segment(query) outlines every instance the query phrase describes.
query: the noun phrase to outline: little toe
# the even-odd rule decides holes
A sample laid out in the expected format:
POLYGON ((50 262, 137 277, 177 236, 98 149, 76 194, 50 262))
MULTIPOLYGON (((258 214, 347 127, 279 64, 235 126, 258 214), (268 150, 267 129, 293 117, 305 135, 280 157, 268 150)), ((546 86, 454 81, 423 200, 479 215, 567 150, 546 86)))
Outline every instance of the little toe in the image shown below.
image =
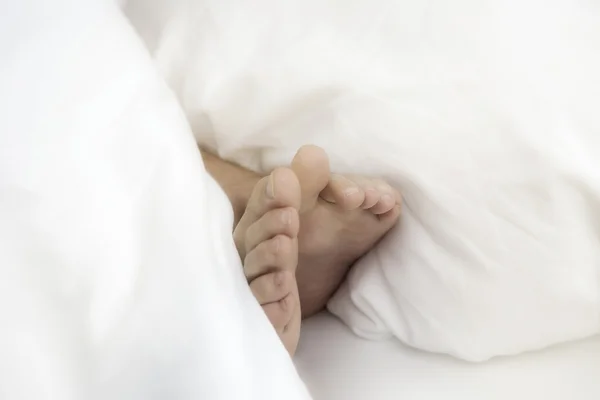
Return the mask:
POLYGON ((384 214, 393 209, 396 204, 394 199, 391 195, 386 193, 382 195, 377 203, 369 209, 373 214, 378 215, 384 214))
POLYGON ((251 283, 250 287, 254 295, 260 304, 265 314, 276 331, 285 347, 291 356, 293 356, 297 347, 300 333, 301 313, 297 284, 294 274, 288 271, 284 271, 261 276, 251 283))
POLYGON ((385 225, 391 227, 396 224, 401 214, 401 205, 396 204, 392 209, 387 212, 378 215, 379 221, 383 223, 385 225))
POLYGON ((295 294, 294 301, 294 309, 292 313, 291 318, 288 322, 283 328, 283 332, 280 336, 282 341, 290 356, 294 356, 299 342, 301 323, 301 313, 300 309, 301 305, 297 293, 295 294))
POLYGON ((280 271, 260 276, 251 282, 249 286, 254 296, 261 305, 280 301, 293 292, 293 288, 296 283, 293 271, 280 271))
POLYGON ((244 273, 248 281, 251 282, 261 276, 277 271, 290 271, 295 272, 298 260, 298 256, 297 239, 293 239, 285 235, 278 235, 273 238, 258 244, 255 248, 248 252, 244 260, 244 273))
POLYGON ((295 297, 293 293, 290 293, 282 299, 278 301, 262 305, 263 310, 273 326, 278 333, 283 333, 283 332, 288 324, 292 319, 296 305, 295 297))
POLYGON ((321 198, 331 203, 334 203, 343 209, 349 211, 360 207, 365 201, 365 191, 353 180, 338 174, 332 174, 327 185, 320 194, 321 198))

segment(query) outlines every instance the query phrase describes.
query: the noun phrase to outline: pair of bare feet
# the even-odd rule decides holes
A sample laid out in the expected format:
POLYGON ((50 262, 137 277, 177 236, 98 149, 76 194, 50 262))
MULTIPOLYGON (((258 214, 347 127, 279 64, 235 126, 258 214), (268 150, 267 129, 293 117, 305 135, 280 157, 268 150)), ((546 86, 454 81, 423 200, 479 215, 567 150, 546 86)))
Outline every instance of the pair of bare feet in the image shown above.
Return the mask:
MULTIPOLYGON (((238 192, 248 185, 227 185, 225 176, 235 175, 235 169, 223 169, 221 183, 235 207, 242 197, 243 210, 237 218, 233 237, 244 266, 244 271, 251 289, 289 353, 294 355, 299 339, 301 319, 320 311, 341 283, 351 265, 374 246, 396 223, 400 214, 401 197, 399 193, 382 180, 343 176, 331 174, 327 155, 320 147, 305 146, 298 151, 289 168, 278 168, 265 178, 257 177, 249 197, 238 192)), ((220 182, 219 168, 208 162, 207 169, 220 182)), ((245 182, 253 178, 245 171, 241 173, 245 182)))

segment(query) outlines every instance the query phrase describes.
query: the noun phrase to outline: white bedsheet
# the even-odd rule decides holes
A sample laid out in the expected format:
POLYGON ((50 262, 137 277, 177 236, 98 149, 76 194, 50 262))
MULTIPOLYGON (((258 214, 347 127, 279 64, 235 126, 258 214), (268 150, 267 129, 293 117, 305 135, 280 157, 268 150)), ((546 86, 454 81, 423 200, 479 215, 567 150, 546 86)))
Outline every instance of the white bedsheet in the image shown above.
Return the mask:
POLYGON ((305 322, 299 349, 295 360, 300 373, 316 400, 533 400, 596 400, 600 398, 600 337, 585 341, 572 343, 543 351, 509 358, 499 358, 483 364, 472 364, 459 361, 449 357, 426 353, 406 347, 397 341, 373 342, 361 339, 352 334, 347 327, 330 314, 324 313, 305 322))

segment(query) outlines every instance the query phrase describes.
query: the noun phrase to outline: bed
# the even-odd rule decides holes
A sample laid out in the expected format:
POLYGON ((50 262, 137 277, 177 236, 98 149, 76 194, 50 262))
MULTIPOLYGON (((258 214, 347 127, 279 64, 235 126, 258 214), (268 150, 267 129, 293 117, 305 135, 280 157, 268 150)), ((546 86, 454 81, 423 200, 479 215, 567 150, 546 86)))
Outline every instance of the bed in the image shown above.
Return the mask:
POLYGON ((396 341, 370 342, 356 337, 337 319, 329 313, 323 313, 306 321, 295 361, 301 375, 316 400, 365 400, 369 399, 386 400, 398 399, 411 400, 455 400, 484 399, 488 400, 525 399, 561 400, 566 399, 589 400, 600 398, 600 337, 520 356, 496 359, 484 364, 470 364, 447 357, 424 353, 404 346, 396 341))
MULTIPOLYGON (((268 133, 263 124, 273 127, 273 136, 258 137, 269 147, 281 142, 281 126, 269 123, 273 105, 288 104, 266 94, 288 93, 256 83, 258 78, 298 89, 298 98, 314 89, 325 97, 315 102, 314 121, 330 121, 318 112, 338 90, 328 91, 339 74, 327 49, 341 49, 333 39, 328 46, 314 46, 329 38, 329 23, 311 24, 324 30, 311 46, 324 50, 324 57, 306 57, 296 41, 296 56, 329 66, 326 74, 309 85, 313 69, 305 67, 307 81, 264 72, 263 63, 284 70, 256 47, 257 65, 246 63, 247 49, 258 42, 277 52, 263 37, 281 38, 256 20, 289 21, 275 16, 295 15, 300 11, 286 8, 286 2, 247 2, 248 24, 237 6, 234 15, 220 5, 239 6, 238 2, 215 1, 216 13, 204 15, 206 24, 198 23, 186 8, 176 15, 194 27, 217 27, 217 38, 234 41, 230 52, 220 53, 226 47, 203 43, 219 57, 197 56, 198 65, 185 44, 198 45, 199 34, 193 29, 180 40, 180 25, 168 22, 162 50, 146 36, 151 59, 134 29, 112 2, 69 0, 46 2, 40 0, 11 3, 0 12, 5 67, 0 75, 0 103, 4 105, 0 133, 0 399, 116 399, 307 399, 306 394, 290 361, 241 276, 238 256, 230 237, 230 226, 229 205, 213 181, 206 181, 192 131, 200 142, 207 127, 236 135, 224 141, 231 157, 244 142, 242 133, 268 133), (255 88, 262 95, 250 102, 245 94, 255 88), (188 68, 203 79, 182 78, 188 68), (264 118, 250 105, 266 105, 264 118), (250 27, 260 27, 258 34, 250 36, 250 27), (257 4, 270 12, 254 13, 257 4), (326 82, 328 90, 320 91, 319 82, 326 82), (214 196, 204 194, 211 184, 214 196), (179 59, 177 50, 191 57, 179 59), (215 103, 194 102, 195 97, 215 103), (223 76, 232 73, 231 85, 223 76)), ((295 362, 298 372, 316 400, 469 399, 600 399, 600 337, 562 345, 542 351, 475 364, 408 348, 397 341, 368 341, 357 337, 337 318, 324 312, 306 321, 295 362)), ((574 281, 583 309, 569 306, 565 316, 576 318, 586 329, 573 329, 577 335, 598 331, 597 257, 589 257, 586 269, 574 281)), ((589 145, 580 147, 597 159, 597 125, 590 125, 589 145)), ((461 302, 453 313, 442 307, 434 308, 460 328, 461 302)), ((567 28, 585 33, 598 25, 582 17, 567 28)), ((596 63, 577 63, 578 76, 597 76, 596 63)), ((567 329, 575 326, 540 311, 541 319, 567 329)), ((596 186, 598 169, 592 162, 584 188, 596 186)), ((306 12, 310 17, 322 15, 320 3, 343 4, 339 2, 316 2, 306 12)), ((581 101, 574 108, 590 107, 589 119, 598 114, 593 101, 581 101)), ((578 83, 590 97, 600 92, 582 78, 578 83)), ((526 280, 505 280, 508 287, 531 289, 526 280)), ((362 75, 365 65, 336 58, 362 75)), ((520 328, 536 338, 542 337, 523 325, 503 324, 508 328, 520 328)), ((309 132, 303 113, 301 123, 287 127, 309 132)), ((580 254, 597 254, 597 241, 580 254)), ((498 302, 515 301, 514 290, 505 295, 498 302)), ((353 12, 363 20, 362 7, 372 7, 367 1, 353 12)), ((350 18, 341 22, 353 31, 356 26, 350 18)), ((292 92, 289 104, 303 106, 292 92)), ((428 77, 431 70, 415 68, 408 76, 421 71, 428 77)), ((545 326, 523 318, 546 334, 545 326)), ((429 298, 439 290, 419 291, 429 298)), ((369 86, 383 75, 373 73, 369 86)), ((578 265, 568 256, 565 267, 578 265)), ((584 236, 572 235, 574 245, 584 236)), ((501 338, 505 333, 497 329, 492 333, 501 338)), ((408 280, 398 280, 415 291, 408 280)))
POLYGON ((202 1, 200 9, 157 13, 157 28, 148 23, 143 3, 130 0, 126 11, 163 75, 176 93, 198 142, 239 164, 262 173, 288 163, 299 146, 310 142, 326 149, 337 172, 382 176, 402 190, 404 200, 403 225, 357 264, 329 307, 360 336, 374 338, 392 334, 415 347, 456 355, 457 359, 419 351, 394 341, 363 341, 333 315, 325 313, 306 321, 295 363, 315 399, 337 400, 390 399, 600 399, 600 338, 528 352, 600 333, 598 298, 598 232, 595 215, 581 214, 594 209, 600 196, 596 163, 599 148, 596 112, 598 58, 593 51, 600 42, 597 7, 589 2, 558 1, 547 7, 536 0, 515 3, 495 1, 430 2, 345 0, 337 1, 202 1), (475 361, 523 351, 525 355, 478 363, 460 362, 458 358, 475 361), (586 228, 573 231, 576 221, 586 228), (584 206, 581 199, 595 199, 584 206))

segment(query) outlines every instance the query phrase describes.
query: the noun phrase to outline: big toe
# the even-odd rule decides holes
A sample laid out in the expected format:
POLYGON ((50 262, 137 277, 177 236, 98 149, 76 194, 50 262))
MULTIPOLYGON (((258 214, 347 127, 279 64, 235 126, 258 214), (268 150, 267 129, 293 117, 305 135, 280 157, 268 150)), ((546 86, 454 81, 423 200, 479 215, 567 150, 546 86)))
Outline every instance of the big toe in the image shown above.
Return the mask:
POLYGON ((291 168, 297 177, 301 188, 302 204, 300 212, 313 208, 320 194, 326 187, 329 181, 330 169, 328 156, 322 148, 312 145, 307 145, 300 148, 293 159, 291 164, 291 168))
MULTIPOLYGON (((234 240, 241 258, 244 259, 248 248, 248 235, 252 233, 259 236, 267 234, 272 230, 271 234, 286 234, 285 226, 292 226, 293 231, 294 212, 289 211, 299 210, 301 202, 301 191, 299 182, 295 173, 290 168, 277 168, 270 175, 260 180, 254 188, 244 213, 233 233, 234 240), (278 225, 284 230, 278 232, 278 225), (275 223, 279 219, 283 224, 275 223)), ((268 238, 261 237, 259 242, 268 238)))

